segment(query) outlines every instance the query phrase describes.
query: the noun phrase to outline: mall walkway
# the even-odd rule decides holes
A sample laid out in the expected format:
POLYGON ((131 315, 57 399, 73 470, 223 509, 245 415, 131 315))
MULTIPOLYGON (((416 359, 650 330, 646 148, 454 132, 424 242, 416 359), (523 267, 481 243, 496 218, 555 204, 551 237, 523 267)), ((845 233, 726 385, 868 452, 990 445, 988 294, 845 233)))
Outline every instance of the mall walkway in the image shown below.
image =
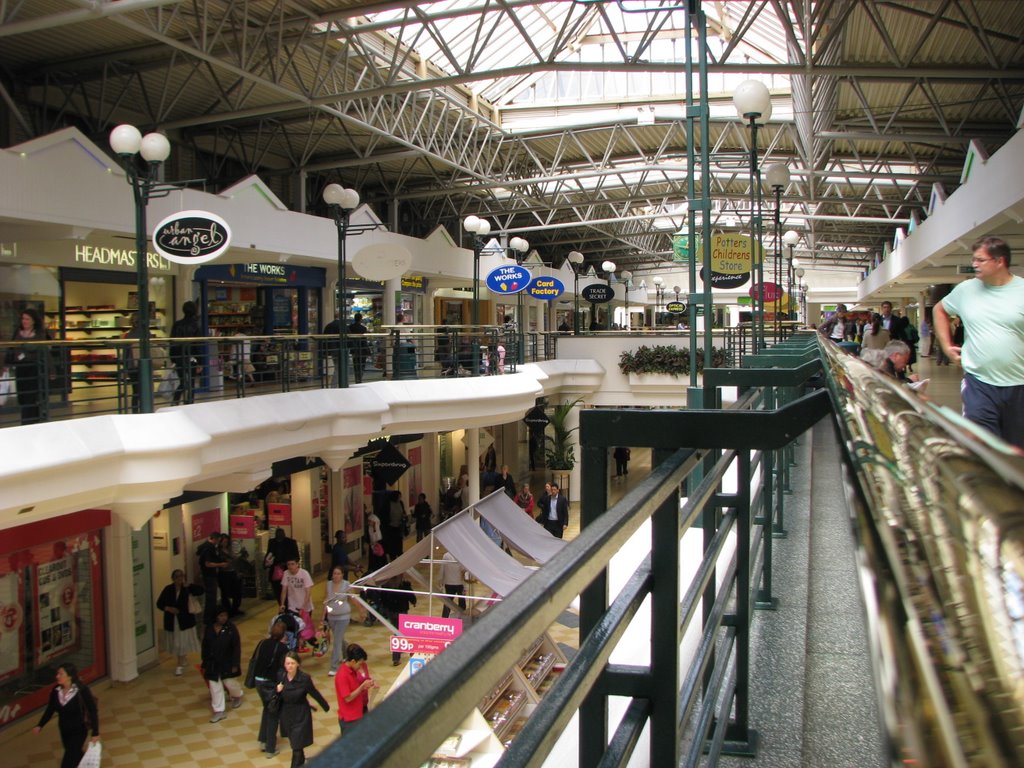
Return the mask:
MULTIPOLYGON (((775 539, 775 594, 779 599, 779 610, 760 612, 754 628, 752 724, 762 738, 756 759, 728 759, 726 766, 828 766, 858 768, 884 765, 863 627, 862 610, 854 570, 852 537, 846 516, 831 424, 825 421, 800 439, 793 475, 793 494, 786 499, 786 539, 775 539)), ((210 725, 209 692, 195 667, 182 677, 173 677, 174 660, 165 656, 160 665, 145 671, 133 682, 113 686, 105 681, 92 687, 99 697, 105 766, 160 768, 203 768, 288 765, 287 747, 274 759, 266 760, 256 741, 260 711, 258 698, 248 690, 242 706, 220 723, 210 725)), ((59 736, 54 721, 38 736, 31 735, 34 717, 0 734, 5 768, 35 768, 60 764, 59 736)), ((391 665, 387 630, 381 626, 365 627, 355 621, 345 638, 366 648, 372 673, 386 692, 402 668, 391 665)), ((303 664, 333 707, 331 713, 314 712, 315 745, 306 752, 313 757, 337 735, 333 679, 327 676, 328 659, 306 657, 303 664)), ((939 403, 959 411, 959 368, 935 366, 926 358, 918 365, 922 377, 931 377, 928 394, 939 403)), ((239 622, 244 662, 274 614, 272 601, 246 600, 247 615, 239 622)), ((613 503, 649 472, 649 452, 634 449, 628 479, 610 484, 613 503)), ((575 617, 568 611, 550 632, 567 652, 578 647, 575 617)), ((567 539, 578 535, 578 504, 573 503, 567 539)), ((542 490, 544 478, 538 471, 529 478, 535 494, 542 490)), ((412 612, 425 614, 431 606, 424 597, 412 612)), ((322 599, 324 578, 319 576, 313 599, 322 599)), ((432 614, 440 616, 440 605, 434 602, 432 614)))

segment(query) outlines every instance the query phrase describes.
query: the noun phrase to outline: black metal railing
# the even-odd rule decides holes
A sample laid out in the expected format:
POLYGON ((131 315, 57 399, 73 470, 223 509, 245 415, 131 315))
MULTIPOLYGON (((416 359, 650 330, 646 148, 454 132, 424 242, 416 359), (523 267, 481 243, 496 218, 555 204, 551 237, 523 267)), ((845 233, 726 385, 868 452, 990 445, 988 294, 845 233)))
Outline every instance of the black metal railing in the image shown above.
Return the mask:
MULTIPOLYGON (((334 335, 302 335, 203 337, 184 339, 152 338, 151 351, 155 407, 257 395, 338 386, 335 372, 339 339, 334 335)), ((138 411, 138 341, 130 338, 0 343, 0 426, 138 411)), ((347 339, 350 384, 377 380, 477 376, 516 373, 519 360, 533 362, 558 358, 558 340, 570 337, 560 333, 518 332, 501 327, 398 325, 347 339)), ((652 344, 685 344, 685 332, 675 330, 601 331, 583 334, 599 343, 618 337, 650 339, 652 344)), ((713 343, 725 351, 728 365, 738 361, 743 354, 745 333, 741 327, 713 330, 713 343)))
MULTIPOLYGON (((749 721, 749 642, 753 608, 762 600, 770 561, 763 556, 767 534, 781 514, 774 506, 780 496, 766 491, 765 452, 779 450, 829 411, 824 392, 791 398, 784 407, 766 410, 768 389, 785 386, 797 392, 814 370, 797 365, 776 374, 773 387, 748 390, 732 408, 685 411, 585 410, 579 415, 583 486, 580 535, 484 616, 457 641, 314 760, 314 765, 380 766, 422 764, 507 673, 528 646, 558 618, 577 594, 581 594, 579 650, 507 749, 498 766, 540 766, 570 719, 580 711, 579 765, 624 765, 642 729, 650 723, 651 765, 702 764, 709 750, 712 764, 722 750, 749 753, 757 742, 749 721), (654 449, 651 474, 613 506, 608 507, 608 448, 623 444, 654 449), (617 596, 609 593, 609 561, 647 520, 651 521, 650 552, 617 596), (643 636, 650 637, 649 665, 609 665, 611 653, 648 598, 652 612, 643 636), (680 540, 687 535, 699 538, 704 555, 688 584, 680 588, 680 540), (681 637, 698 620, 702 637, 697 652, 685 668, 679 664, 681 637), (614 734, 607 734, 609 698, 628 697, 628 707, 614 734), (739 469, 734 489, 723 488, 730 468, 739 469)), ((733 374, 741 378, 755 374, 747 369, 733 374)))

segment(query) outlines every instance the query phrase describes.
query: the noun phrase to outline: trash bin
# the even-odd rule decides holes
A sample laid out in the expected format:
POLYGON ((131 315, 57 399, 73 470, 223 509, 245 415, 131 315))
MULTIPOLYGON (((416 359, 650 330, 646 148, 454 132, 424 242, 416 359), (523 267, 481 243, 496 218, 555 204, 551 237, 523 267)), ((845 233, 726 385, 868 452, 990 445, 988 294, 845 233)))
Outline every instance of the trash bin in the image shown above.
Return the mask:
POLYGON ((410 340, 400 340, 396 346, 394 353, 395 359, 393 367, 395 379, 413 379, 417 378, 416 357, 416 347, 410 340))

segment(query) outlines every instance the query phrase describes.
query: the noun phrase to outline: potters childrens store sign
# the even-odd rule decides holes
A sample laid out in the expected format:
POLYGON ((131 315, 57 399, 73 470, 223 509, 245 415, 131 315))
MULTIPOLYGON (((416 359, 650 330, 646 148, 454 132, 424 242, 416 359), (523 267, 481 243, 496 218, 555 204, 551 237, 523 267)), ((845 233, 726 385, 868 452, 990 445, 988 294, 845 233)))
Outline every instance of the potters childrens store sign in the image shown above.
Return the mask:
POLYGON ((153 234, 153 244, 155 249, 168 260, 175 263, 194 265, 212 261, 226 251, 229 246, 231 234, 228 224, 217 215, 205 211, 189 210, 171 215, 160 222, 156 227, 153 234))

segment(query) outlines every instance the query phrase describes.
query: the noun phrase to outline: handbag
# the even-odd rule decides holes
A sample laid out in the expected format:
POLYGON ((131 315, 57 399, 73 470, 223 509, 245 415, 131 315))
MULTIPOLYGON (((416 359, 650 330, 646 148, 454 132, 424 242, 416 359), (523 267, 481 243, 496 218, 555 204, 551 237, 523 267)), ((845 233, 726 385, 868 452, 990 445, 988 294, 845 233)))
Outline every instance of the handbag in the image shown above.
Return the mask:
POLYGON ((249 661, 243 683, 247 689, 253 689, 256 687, 255 672, 255 666, 257 655, 259 648, 263 641, 261 641, 254 649, 253 653, 249 661))
POLYGON ((284 570, 280 564, 274 565, 271 575, 271 581, 280 582, 283 578, 284 570))
POLYGON ((102 747, 99 741, 91 743, 79 763, 79 768, 100 768, 101 763, 102 747))
POLYGON ((275 714, 280 711, 281 701, 281 697, 280 693, 276 692, 266 701, 265 709, 268 713, 275 714))
POLYGON ((188 599, 188 611, 192 614, 199 614, 203 613, 203 609, 202 605, 196 596, 189 594, 188 599))

